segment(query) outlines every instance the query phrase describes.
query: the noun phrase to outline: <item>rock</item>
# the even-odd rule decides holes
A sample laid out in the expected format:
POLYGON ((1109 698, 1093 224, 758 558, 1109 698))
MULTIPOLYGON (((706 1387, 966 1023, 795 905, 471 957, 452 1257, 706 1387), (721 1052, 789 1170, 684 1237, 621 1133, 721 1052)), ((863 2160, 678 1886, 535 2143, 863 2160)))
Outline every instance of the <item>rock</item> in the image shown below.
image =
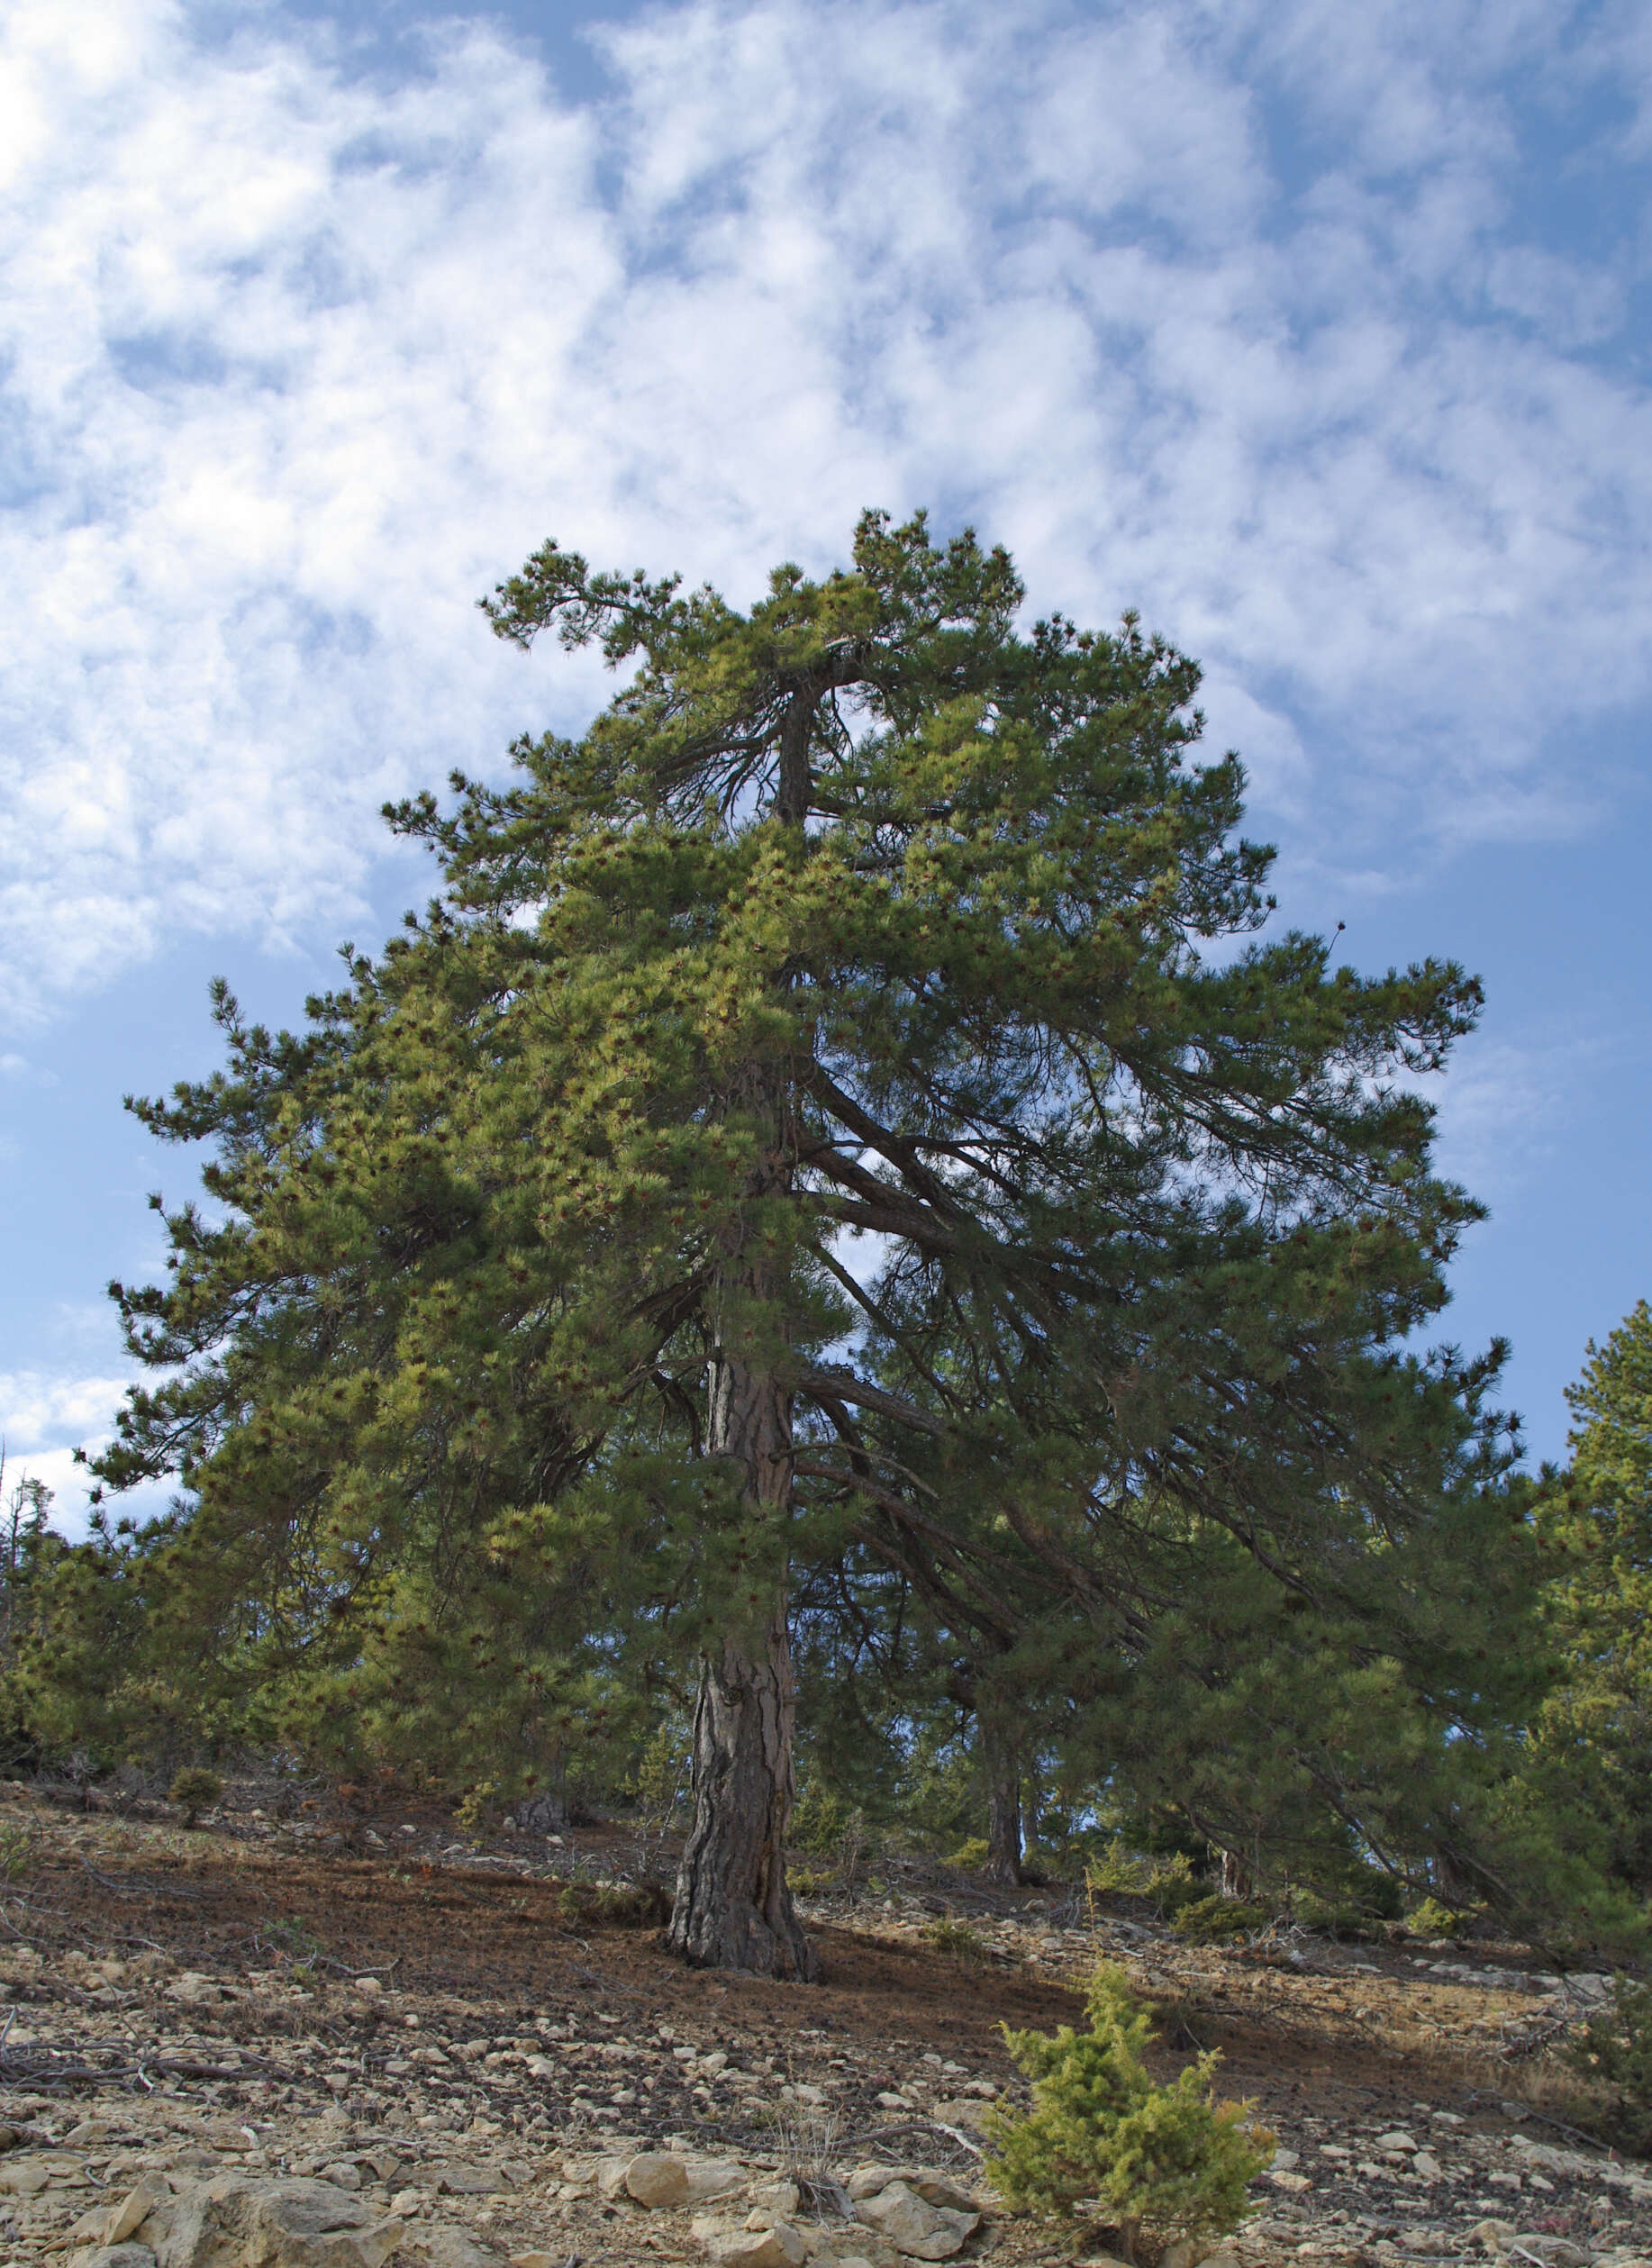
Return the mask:
POLYGON ((67 2268, 156 2268, 156 2255, 148 2246, 138 2243, 127 2242, 117 2245, 88 2247, 68 2254, 67 2268))
POLYGON ((726 2160, 703 2160, 689 2163, 686 2167, 687 2201, 691 2204, 701 2204, 734 2194, 743 2186, 746 2176, 743 2168, 734 2162, 726 2160))
POLYGON ((384 1991, 383 1982, 377 1977, 371 1975, 361 1975, 353 1980, 355 1990, 363 1995, 371 1998, 381 1996, 384 1991))
MULTIPOLYGON (((683 2160, 668 2154, 649 2152, 634 2156, 625 2168, 623 2185, 628 2194, 638 2203, 651 2209, 679 2205, 688 2201, 690 2194, 688 2171, 683 2160)), ((793 2190, 794 2208, 797 2193, 793 2190)))
POLYGON ((1287 2147, 1277 2148, 1271 2161, 1271 2169, 1277 2171, 1287 2171, 1296 2168, 1300 2163, 1300 2154, 1287 2147))
POLYGON ((163 1989, 166 1998, 187 2006, 206 2006, 217 2004, 224 1998, 216 1980, 202 1973, 186 1971, 163 1989))
POLYGON ((536 2250, 525 2252, 511 2256, 509 2268, 564 2268, 566 2254, 536 2250))
POLYGON ((1373 2146, 1381 2150, 1410 2153, 1415 2151, 1418 2146, 1413 2137, 1403 2130, 1393 2130, 1375 2137, 1373 2146))
POLYGON ((152 2188, 148 2182, 141 2182, 132 2189, 124 2199, 108 2209, 101 2241, 105 2248, 123 2245, 151 2214, 164 2191, 165 2183, 152 2188))
POLYGON ((1516 2230, 1513 2223, 1493 2218, 1484 2218, 1470 2231, 1471 2240, 1479 2242, 1485 2250, 1492 2253, 1502 2253, 1514 2240, 1516 2230))
POLYGON ((1303 2174, 1289 2171, 1270 2172, 1266 2177, 1275 2188, 1289 2192, 1301 2192, 1308 2191, 1312 2186, 1311 2178, 1303 2174))
POLYGON ((795 2182, 784 2179, 760 2183, 753 2188, 751 2194, 754 2206, 762 2209, 781 2218, 790 2219, 797 2213, 801 2201, 801 2193, 795 2182))
POLYGON ((1411 2156, 1410 2171, 1423 2180, 1431 2182, 1445 2178, 1445 2169, 1437 2157, 1427 2149, 1420 2149, 1411 2156))
POLYGON ((705 2240, 717 2268, 800 2268, 809 2255, 809 2248, 796 2230, 785 2221, 776 2221, 772 2227, 757 2232, 722 2229, 705 2240))
POLYGON ((596 2188, 600 2196, 610 2200, 619 2195, 625 2186, 630 2159, 608 2158, 599 2162, 595 2171, 596 2188))
POLYGON ((501 2173, 493 2168, 455 2162, 440 2164, 432 2170, 436 2177, 436 2184, 442 2193, 458 2196, 489 2196, 500 2192, 506 2185, 501 2173))
POLYGON ((391 2200, 391 2210, 394 2215, 405 2219, 418 2213, 422 2204, 422 2199, 420 2191, 412 2188, 406 2188, 398 2191, 391 2200))
POLYGON ((1181 2238, 1168 2245, 1160 2255, 1157 2268, 1199 2268, 1201 2247, 1197 2241, 1190 2238, 1181 2238))
POLYGON ((895 2180, 876 2195, 857 2200, 858 2217, 908 2257, 935 2261, 947 2259, 957 2254, 979 2224, 979 2214, 931 2206, 903 2180, 895 2180))
MULTIPOLYGON (((376 2219, 368 2204, 331 2184, 313 2180, 223 2174, 202 2184, 189 2184, 172 2200, 154 2248, 157 2268, 224 2268, 224 2263, 246 2263, 246 2268, 381 2268, 396 2248, 404 2229, 399 2218, 376 2219)), ((163 2218, 159 2210, 141 2225, 145 2233, 163 2218)))
POLYGON ((499 2268, 500 2256, 496 2251, 462 2230, 449 2225, 439 2225, 419 2232, 413 2241, 413 2257, 429 2268, 499 2268))
POLYGON ((1595 2254, 1562 2236, 1544 2233, 1521 2231, 1515 2236, 1513 2243, 1520 2252, 1543 2263, 1545 2268, 1589 2268, 1595 2254))
POLYGON ((979 2099, 958 2098, 937 2101, 932 2116, 938 2124, 957 2127, 967 2134, 985 2133, 987 2114, 992 2106, 992 2101, 979 2099))
POLYGON ((948 2176, 925 2171, 909 2172, 902 2176, 909 2186, 931 2207, 978 2215, 984 2210, 981 2200, 948 2176))
POLYGON ((906 2178, 914 2169, 875 2164, 864 2164, 851 2170, 843 2185, 852 2202, 877 2194, 894 2182, 906 2178))

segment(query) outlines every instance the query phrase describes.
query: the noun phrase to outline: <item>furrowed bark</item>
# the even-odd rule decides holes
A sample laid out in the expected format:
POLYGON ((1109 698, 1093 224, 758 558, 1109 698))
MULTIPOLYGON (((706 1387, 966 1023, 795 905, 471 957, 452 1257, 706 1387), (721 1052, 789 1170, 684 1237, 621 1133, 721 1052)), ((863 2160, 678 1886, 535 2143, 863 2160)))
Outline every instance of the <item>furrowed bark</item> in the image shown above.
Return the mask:
MULTIPOLYGON (((703 1657, 694 1726, 692 1824, 682 1858, 667 1942, 694 1965, 813 1980, 819 1962, 794 1913, 785 1872, 785 1839, 794 1799, 794 1693, 786 1615, 785 1527, 793 1484, 792 1401, 772 1342, 784 1308, 778 1282, 735 1234, 730 1238, 714 1305, 717 1344, 710 1381, 705 1450, 744 1469, 744 1496, 756 1527, 773 1538, 776 1561, 768 1611, 756 1628, 731 1628, 719 1649, 703 1657)), ((775 815, 801 831, 810 810, 810 728, 821 685, 805 679, 790 694, 779 737, 775 815)), ((776 1129, 776 1146, 749 1193, 758 1200, 788 1187, 783 1080, 771 1070, 755 1066, 750 1099, 776 1129)))
MULTIPOLYGON (((754 1631, 731 1632, 715 1653, 703 1657, 694 1726, 692 1824, 681 1863, 667 1942, 695 1965, 813 1980, 818 1960, 795 1915, 785 1875, 785 1838, 794 1798, 794 1685, 786 1619, 785 1565, 780 1566, 767 1622, 754 1631)), ((789 1501, 792 1474, 790 1398, 772 1367, 746 1363, 724 1352, 713 1365, 706 1448, 744 1466, 753 1517, 774 1524, 789 1501)))
POLYGON ((1018 1886, 1022 1881, 1023 1836, 1021 1774, 1012 1749, 998 1728, 982 1726, 988 1775, 988 1855, 984 1873, 987 1880, 1007 1886, 1018 1886))

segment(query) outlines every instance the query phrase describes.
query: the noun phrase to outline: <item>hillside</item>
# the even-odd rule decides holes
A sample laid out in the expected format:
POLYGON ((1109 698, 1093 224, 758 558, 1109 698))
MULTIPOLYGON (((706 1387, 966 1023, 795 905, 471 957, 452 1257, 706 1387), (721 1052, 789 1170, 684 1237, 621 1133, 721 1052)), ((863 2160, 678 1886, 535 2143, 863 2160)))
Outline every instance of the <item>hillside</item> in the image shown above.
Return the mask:
MULTIPOLYGON (((538 2254, 541 2264, 712 2259, 740 2238, 759 2263, 765 2220, 782 2219, 809 2248, 893 2268, 902 2255, 872 2227, 832 2212, 831 2181, 871 2195, 899 2173, 921 2173, 962 2227, 979 2186, 981 2106, 1017 2082, 996 2027, 1051 2027, 1074 2016, 1073 1984, 1099 1952, 1122 1963, 1157 2007, 1166 2073, 1198 2046, 1221 2049, 1228 2091, 1249 2097, 1282 2146, 1244 2229, 1221 2250, 1248 2268, 1293 2258, 1337 2263, 1504 2254, 1516 2268, 1622 2268, 1652 2252, 1652 2175, 1563 2129, 1533 2103, 1532 2055, 1602 1981, 1555 1976, 1524 1948, 1347 1945, 1302 1935, 1216 1949, 1185 1946, 1129 1899, 1093 1912, 1055 1892, 989 1898, 971 1883, 913 1867, 858 1895, 805 1906, 825 1966, 814 1989, 687 1971, 663 1953, 647 1913, 590 1887, 636 1861, 635 1841, 609 1829, 455 1841, 450 1819, 412 1810, 280 1820, 249 1801, 186 1834, 171 1819, 78 1811, 14 1785, 0 1815, 4 1993, 0 2263, 76 2254, 141 2179, 164 2205, 167 2175, 185 2196, 213 2173, 324 2178, 359 2201, 363 2227, 400 2220, 394 2258, 413 2268, 465 2268, 538 2254), (690 2194, 654 2209, 607 2190, 637 2152, 682 2160, 690 2194), (825 2179, 812 2203, 785 2186, 800 2171, 825 2179)), ((1048 2230, 989 2207, 958 2256, 1012 2263, 1065 2257, 1048 2230)), ((923 2257, 957 2248, 931 2231, 923 2257)))

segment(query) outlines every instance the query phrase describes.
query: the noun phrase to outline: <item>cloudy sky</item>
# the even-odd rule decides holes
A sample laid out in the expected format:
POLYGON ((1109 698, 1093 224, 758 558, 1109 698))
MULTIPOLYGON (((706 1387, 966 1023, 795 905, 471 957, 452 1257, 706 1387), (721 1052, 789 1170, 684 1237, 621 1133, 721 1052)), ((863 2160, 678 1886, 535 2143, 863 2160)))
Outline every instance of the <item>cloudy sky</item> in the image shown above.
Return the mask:
POLYGON ((148 1191, 185 1193, 189 1161, 155 1151, 119 1103, 213 1061, 204 986, 220 971, 266 1017, 291 1020, 343 938, 376 944, 429 876, 383 835, 380 801, 459 766, 494 773, 517 730, 579 723, 603 691, 585 667, 497 647, 472 601, 549 532, 604 562, 708 576, 745 600, 776 558, 834 563, 863 503, 969 521, 1017 551, 1036 605, 1107 623, 1129 605, 1204 662, 1212 739, 1250 765, 1253 830, 1279 844, 1282 919, 1330 930, 1359 966, 1451 952, 1485 975, 1490 1011, 1441 1093, 1444 1157, 1493 1207, 1457 1269, 1449 1336, 1513 1338, 1510 1389, 1536 1454, 1564 1446, 1563 1384, 1652 1279, 1647 1181, 1652 431, 1647 342, 1652 21, 1638 0, 1131 0, 1129 5, 817 0, 593 7, 527 0, 477 14, 398 0, 10 0, 0 32, 0 1166, 7 1196, 0 1411, 9 1457, 57 1484, 63 1526, 82 1517, 68 1448, 102 1438, 126 1374, 103 1285, 158 1264, 148 1191))

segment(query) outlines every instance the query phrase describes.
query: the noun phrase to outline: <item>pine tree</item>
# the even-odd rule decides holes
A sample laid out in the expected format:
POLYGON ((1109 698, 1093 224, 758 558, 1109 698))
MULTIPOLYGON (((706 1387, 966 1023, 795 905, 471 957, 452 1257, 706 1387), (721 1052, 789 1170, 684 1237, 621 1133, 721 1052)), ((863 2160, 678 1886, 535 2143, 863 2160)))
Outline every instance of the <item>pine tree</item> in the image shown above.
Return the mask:
POLYGON ((1544 1547, 1550 1631, 1564 1673, 1537 1719, 1529 1771, 1565 1845, 1592 1850, 1609 1876, 1643 1899, 1652 1893, 1652 1309, 1643 1299, 1600 1348, 1591 1342, 1583 1377, 1566 1394, 1574 1418, 1569 1468, 1548 1476, 1537 1493, 1537 1522, 1544 1547))
POLYGON ((525 648, 547 631, 632 673, 582 739, 522 740, 507 791, 456 779, 452 810, 422 796, 392 816, 442 862, 444 896, 286 1037, 243 1026, 226 995, 227 1072, 142 1111, 161 1135, 216 1144, 205 1184, 222 1217, 174 1211, 170 1283, 122 1294, 134 1351, 173 1374, 132 1401, 107 1479, 178 1471, 187 1493, 165 1546, 172 1636, 222 1687, 311 1696, 467 1651, 531 1728, 585 1676, 671 1681, 695 1656, 694 1804, 670 1935, 691 1961, 808 1975, 814 1965, 784 1881, 794 1706, 787 1611, 790 1569, 882 1565, 1003 1650, 1020 1643, 1027 1597, 1106 1661, 1210 1536, 1313 1610, 1382 1619, 1366 1563, 1454 1503, 1475 1419, 1448 1379, 1421 1380, 1391 1349, 1443 1302, 1442 1266, 1475 1208, 1429 1170, 1430 1112, 1411 1084, 1474 1021, 1477 987, 1449 964, 1361 979, 1299 932, 1260 944, 1270 853, 1238 838, 1243 775, 1236 757, 1197 765, 1196 667, 1127 618, 1116 635, 1016 621, 1024 594, 1004 553, 866 515, 849 569, 814 582, 787 565, 749 612, 546 546, 486 603, 496 632, 525 648))

